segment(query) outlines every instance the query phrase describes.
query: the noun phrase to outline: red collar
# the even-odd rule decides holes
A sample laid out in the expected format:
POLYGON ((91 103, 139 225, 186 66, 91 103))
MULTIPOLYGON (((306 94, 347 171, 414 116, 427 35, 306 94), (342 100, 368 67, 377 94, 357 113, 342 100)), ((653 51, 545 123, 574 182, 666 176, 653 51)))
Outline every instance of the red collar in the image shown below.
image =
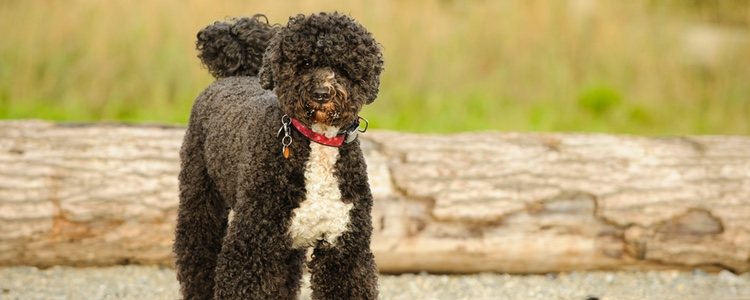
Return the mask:
POLYGON ((291 118, 291 122, 297 130, 309 139, 317 143, 328 146, 336 147, 340 147, 344 142, 346 137, 346 133, 341 133, 335 136, 330 138, 318 133, 307 127, 303 123, 296 119, 291 118))

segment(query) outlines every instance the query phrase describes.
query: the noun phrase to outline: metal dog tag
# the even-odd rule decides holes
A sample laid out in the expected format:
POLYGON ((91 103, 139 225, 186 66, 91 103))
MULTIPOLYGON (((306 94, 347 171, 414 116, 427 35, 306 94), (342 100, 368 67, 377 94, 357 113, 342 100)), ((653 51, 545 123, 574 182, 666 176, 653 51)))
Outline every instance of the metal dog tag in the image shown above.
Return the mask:
POLYGON ((284 114, 281 119, 282 125, 277 134, 279 137, 283 131, 284 135, 281 141, 282 145, 282 154, 285 159, 289 159, 289 158, 292 153, 291 148, 289 147, 292 142, 292 138, 289 132, 289 125, 291 122, 291 118, 284 114))

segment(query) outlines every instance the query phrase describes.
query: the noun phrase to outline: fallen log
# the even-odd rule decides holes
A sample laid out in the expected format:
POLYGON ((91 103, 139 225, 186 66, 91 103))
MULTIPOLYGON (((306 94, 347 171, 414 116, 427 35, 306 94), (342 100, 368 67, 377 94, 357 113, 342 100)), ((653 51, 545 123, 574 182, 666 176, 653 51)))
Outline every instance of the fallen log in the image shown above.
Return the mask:
MULTIPOLYGON (((361 135, 375 200, 373 250, 382 272, 467 272, 490 271, 528 273, 575 270, 721 267, 740 272, 750 270, 750 137, 714 136, 659 138, 589 134, 472 133, 452 135, 420 135, 380 131, 361 135)), ((130 263, 170 265, 177 196, 178 153, 184 129, 180 127, 112 124, 61 124, 37 121, 0 121, 0 265, 106 265, 130 263)))

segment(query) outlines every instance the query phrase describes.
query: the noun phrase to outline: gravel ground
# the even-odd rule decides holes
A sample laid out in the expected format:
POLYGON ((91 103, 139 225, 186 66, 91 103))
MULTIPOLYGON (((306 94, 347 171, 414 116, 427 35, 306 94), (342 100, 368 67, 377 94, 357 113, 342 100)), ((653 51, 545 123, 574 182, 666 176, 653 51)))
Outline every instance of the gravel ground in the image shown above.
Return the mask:
MULTIPOLYGON (((581 300, 650 299, 698 299, 702 300, 741 299, 750 299, 750 273, 739 276, 726 271, 717 273, 667 271, 663 272, 579 272, 558 274, 523 276, 500 274, 486 274, 455 276, 422 274, 386 275, 380 276, 380 291, 382 299, 525 299, 577 299, 581 300)), ((142 266, 120 266, 103 268, 80 268, 58 267, 42 270, 31 267, 10 267, 0 268, 0 299, 178 299, 178 287, 173 269, 142 266)), ((306 280, 301 299, 309 299, 309 286, 306 280)))

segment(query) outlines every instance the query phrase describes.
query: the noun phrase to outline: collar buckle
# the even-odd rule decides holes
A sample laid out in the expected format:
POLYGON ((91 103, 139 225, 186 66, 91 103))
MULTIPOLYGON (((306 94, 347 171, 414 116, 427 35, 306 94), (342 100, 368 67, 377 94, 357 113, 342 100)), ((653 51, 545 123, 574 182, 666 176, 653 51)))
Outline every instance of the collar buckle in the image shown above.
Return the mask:
POLYGON ((358 116, 354 123, 350 126, 344 130, 340 131, 340 134, 344 134, 346 138, 345 139, 345 143, 349 143, 353 141, 357 138, 359 133, 363 133, 366 132, 369 126, 369 121, 361 116, 358 116), (364 121, 365 125, 364 129, 360 129, 360 120, 364 121))

